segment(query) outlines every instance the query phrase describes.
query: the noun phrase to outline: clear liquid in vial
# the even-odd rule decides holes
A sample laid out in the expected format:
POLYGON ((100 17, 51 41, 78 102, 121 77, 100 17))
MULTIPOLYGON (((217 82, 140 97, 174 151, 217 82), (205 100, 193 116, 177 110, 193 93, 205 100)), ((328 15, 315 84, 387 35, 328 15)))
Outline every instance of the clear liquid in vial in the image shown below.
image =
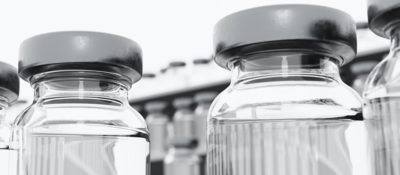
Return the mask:
POLYGON ((12 127, 3 119, 1 120, 0 121, 0 170, 0 174, 9 175, 14 175, 16 174, 17 160, 18 156, 18 152, 15 150, 10 149, 9 144, 9 140, 11 129, 12 127))
POLYGON ((11 150, 7 148, 0 148, 0 174, 9 175, 15 175, 16 173, 17 160, 18 152, 15 150, 11 150))
POLYGON ((376 175, 391 175, 400 174, 400 117, 400 98, 387 97, 385 98, 379 98, 373 99, 366 101, 366 105, 364 109, 364 114, 367 116, 366 125, 368 133, 368 141, 369 163, 371 174, 376 175))
POLYGON ((31 134, 27 137, 26 148, 29 150, 23 151, 23 158, 27 164, 23 165, 26 172, 20 172, 20 175, 130 175, 134 174, 141 175, 145 175, 149 174, 149 169, 148 165, 149 159, 149 140, 147 135, 142 133, 137 135, 123 136, 104 136, 82 135, 53 135, 31 134))
POLYGON ((365 173, 366 168, 364 143, 366 142, 362 134, 366 132, 363 122, 356 122, 345 118, 347 116, 339 116, 335 119, 326 119, 314 120, 310 119, 288 120, 261 120, 256 118, 261 116, 252 116, 253 119, 247 120, 241 120, 229 119, 229 115, 247 114, 251 116, 253 114, 245 113, 239 111, 234 114, 225 114, 225 117, 216 117, 209 122, 208 149, 207 159, 208 175, 297 175, 356 175, 365 173))

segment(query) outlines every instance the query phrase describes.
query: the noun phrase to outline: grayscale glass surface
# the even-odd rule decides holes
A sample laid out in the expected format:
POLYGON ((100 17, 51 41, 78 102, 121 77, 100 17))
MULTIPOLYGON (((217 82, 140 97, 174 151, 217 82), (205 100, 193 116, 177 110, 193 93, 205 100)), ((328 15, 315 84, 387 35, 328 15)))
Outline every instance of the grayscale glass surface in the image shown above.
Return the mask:
POLYGON ((230 86, 218 96, 212 105, 208 118, 207 163, 208 175, 292 175, 351 175, 366 174, 366 150, 359 146, 366 143, 366 133, 363 121, 358 121, 356 116, 361 112, 361 98, 356 92, 342 82, 338 72, 338 64, 334 59, 317 53, 292 51, 294 52, 274 52, 263 54, 256 54, 245 57, 229 64, 232 71, 232 77, 230 86))
POLYGON ((124 76, 110 73, 91 71, 56 71, 36 75, 30 80, 35 92, 34 103, 18 116, 12 135, 11 149, 18 151, 18 175, 128 175, 132 174, 145 175, 149 174, 149 135, 145 121, 135 110, 130 107, 127 98, 127 92, 130 87, 130 83, 124 76))

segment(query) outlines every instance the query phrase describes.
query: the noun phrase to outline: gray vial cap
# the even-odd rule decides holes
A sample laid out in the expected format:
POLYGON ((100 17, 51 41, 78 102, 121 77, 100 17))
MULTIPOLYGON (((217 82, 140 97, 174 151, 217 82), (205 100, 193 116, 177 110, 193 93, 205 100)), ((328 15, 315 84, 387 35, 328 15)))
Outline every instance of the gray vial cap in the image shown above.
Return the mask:
POLYGON ((4 97, 4 98, 8 99, 8 103, 12 103, 16 101, 18 99, 19 93, 19 85, 20 87, 18 73, 16 68, 6 63, 2 62, 0 62, 0 96, 4 97))
POLYGON ((141 76, 144 78, 154 78, 157 76, 155 74, 151 73, 145 73, 141 76))
POLYGON ((199 59, 195 59, 193 60, 193 64, 197 65, 202 64, 208 64, 211 60, 210 59, 200 58, 199 59))
POLYGON ((160 70, 161 73, 165 73, 168 69, 169 68, 164 68, 160 70))
POLYGON ((351 16, 344 12, 339 10, 327 7, 311 5, 274 5, 254 8, 234 13, 222 19, 215 25, 214 32, 214 53, 216 63, 225 69, 229 69, 228 63, 236 60, 248 55, 274 51, 292 51, 290 50, 317 52, 325 54, 337 59, 341 65, 348 63, 355 57, 357 50, 356 25, 351 16))
POLYGON ((33 75, 46 72, 64 70, 88 70, 108 72, 123 75, 131 79, 132 83, 138 82, 142 75, 142 52, 140 47, 137 43, 130 39, 116 35, 96 32, 76 31, 69 31, 67 32, 61 32, 49 33, 35 36, 24 41, 20 46, 19 63, 19 74, 24 80, 28 81, 33 75))
POLYGON ((376 34, 382 37, 387 38, 389 39, 392 34, 394 28, 395 29, 396 29, 400 22, 400 1, 398 0, 368 0, 368 17, 370 29, 376 34))
POLYGON ((186 63, 185 62, 177 61, 173 61, 175 62, 170 62, 169 65, 171 67, 182 67, 186 66, 186 63))

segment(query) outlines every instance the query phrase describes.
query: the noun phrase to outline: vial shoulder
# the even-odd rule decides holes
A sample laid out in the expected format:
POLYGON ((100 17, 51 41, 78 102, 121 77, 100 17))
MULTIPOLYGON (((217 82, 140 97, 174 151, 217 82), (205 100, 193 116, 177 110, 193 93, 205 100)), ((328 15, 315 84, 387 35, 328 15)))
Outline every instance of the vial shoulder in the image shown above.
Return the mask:
POLYGON ((21 128, 45 127, 65 125, 86 125, 89 130, 89 126, 98 127, 125 129, 130 130, 132 129, 137 130, 141 130, 141 132, 148 133, 147 125, 143 117, 135 110, 128 105, 130 104, 124 104, 124 106, 118 108, 108 107, 79 106, 58 105, 60 106, 45 106, 40 103, 34 103, 20 113, 14 123, 16 127, 21 128))
POLYGON ((387 97, 400 97, 400 62, 398 56, 395 57, 389 56, 379 63, 371 72, 367 78, 363 95, 365 99, 371 99, 387 97))
POLYGON ((350 115, 354 115, 360 112, 362 107, 362 101, 360 96, 352 89, 341 81, 332 81, 325 85, 305 83, 291 83, 276 85, 278 84, 272 84, 259 87, 241 88, 237 88, 231 85, 215 99, 208 115, 209 119, 214 117, 237 118, 241 115, 244 115, 248 118, 263 116, 267 118, 291 118, 296 115, 300 115, 295 118, 302 116, 311 118, 328 117, 334 117, 350 115))

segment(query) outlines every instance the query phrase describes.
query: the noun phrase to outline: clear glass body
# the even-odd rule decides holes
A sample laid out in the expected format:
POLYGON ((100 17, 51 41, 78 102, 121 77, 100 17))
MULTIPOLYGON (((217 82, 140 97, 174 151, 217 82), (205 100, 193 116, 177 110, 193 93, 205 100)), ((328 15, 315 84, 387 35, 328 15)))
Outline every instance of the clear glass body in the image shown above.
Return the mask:
POLYGON ((8 100, 5 98, 0 96, 0 149, 8 149, 9 147, 9 143, 11 132, 11 126, 6 120, 6 116, 5 118, 6 112, 7 107, 8 109, 8 100))
POLYGON ((167 150, 167 140, 168 138, 167 125, 169 121, 168 117, 160 112, 153 112, 148 115, 146 119, 149 130, 151 134, 150 136, 151 146, 151 160, 154 161, 159 160, 163 160, 166 154, 167 150))
POLYGON ((209 109, 210 109, 211 103, 202 102, 201 104, 200 102, 195 110, 196 117, 195 120, 195 125, 197 138, 198 142, 197 153, 200 155, 205 155, 206 153, 206 149, 207 143, 206 145, 207 131, 207 127, 206 125, 208 113, 209 109))
POLYGON ((1 174, 10 175, 14 175, 15 171, 15 166, 16 162, 15 157, 16 159, 16 151, 10 150, 9 147, 9 141, 11 133, 12 127, 9 122, 6 121, 6 111, 8 107, 8 99, 4 98, 5 97, 0 96, 0 170, 1 174))
POLYGON ((364 115, 366 119, 366 124, 368 131, 369 145, 369 165, 371 174, 376 175, 385 175, 400 174, 400 156, 398 156, 400 152, 400 120, 398 119, 400 111, 400 54, 399 50, 400 46, 400 31, 398 30, 391 36, 391 49, 389 55, 375 67, 368 77, 363 97, 364 97, 364 115))
POLYGON ((103 72, 85 71, 61 71, 59 72, 49 72, 36 75, 30 80, 35 92, 34 102, 17 117, 12 134, 10 148, 18 151, 18 175, 87 175, 91 174, 102 175, 128 175, 132 174, 145 175, 149 174, 149 142, 147 126, 142 116, 129 106, 127 93, 131 83, 125 76, 103 72))
POLYGON ((207 175, 220 175, 224 174, 237 175, 288 175, 292 174, 301 175, 352 175, 365 174, 365 160, 366 156, 363 147, 365 129, 362 122, 353 120, 357 114, 361 112, 361 99, 357 93, 341 81, 338 71, 338 64, 336 60, 322 54, 306 52, 279 52, 251 55, 231 63, 232 77, 230 86, 218 96, 211 106, 207 126, 208 137, 207 142, 207 175))
POLYGON ((171 148, 170 148, 167 156, 165 157, 164 162, 164 175, 200 175, 200 159, 198 155, 196 154, 194 149, 188 148, 177 148, 173 147, 171 148))

